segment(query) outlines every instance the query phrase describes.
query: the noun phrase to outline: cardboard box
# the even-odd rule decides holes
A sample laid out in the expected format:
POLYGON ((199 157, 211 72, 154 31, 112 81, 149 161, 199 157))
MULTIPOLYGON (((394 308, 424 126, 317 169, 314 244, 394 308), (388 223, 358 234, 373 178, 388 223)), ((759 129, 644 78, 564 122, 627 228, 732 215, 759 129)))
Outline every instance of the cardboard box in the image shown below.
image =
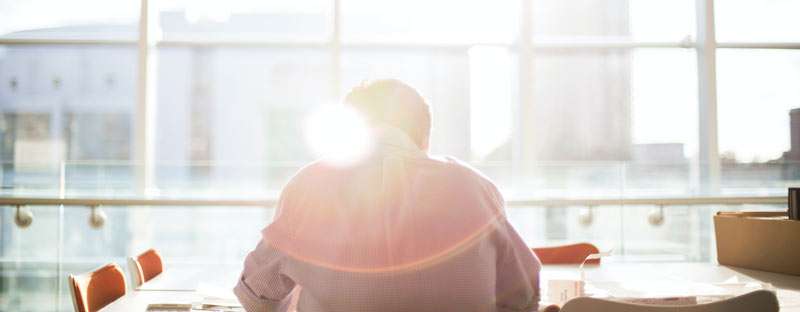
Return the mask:
POLYGON ((723 265, 795 275, 800 275, 800 221, 788 220, 785 212, 719 212, 714 217, 718 262, 723 265))

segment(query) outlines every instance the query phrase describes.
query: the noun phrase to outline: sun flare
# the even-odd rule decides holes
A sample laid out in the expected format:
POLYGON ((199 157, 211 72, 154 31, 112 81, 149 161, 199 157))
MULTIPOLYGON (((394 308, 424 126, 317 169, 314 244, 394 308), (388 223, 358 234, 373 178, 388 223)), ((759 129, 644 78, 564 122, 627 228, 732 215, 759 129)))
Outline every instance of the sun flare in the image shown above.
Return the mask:
POLYGON ((344 165, 355 162, 363 158, 369 151, 372 145, 372 139, 366 122, 358 112, 346 105, 324 105, 312 112, 306 122, 305 132, 307 142, 315 156, 324 158, 331 162, 344 165))

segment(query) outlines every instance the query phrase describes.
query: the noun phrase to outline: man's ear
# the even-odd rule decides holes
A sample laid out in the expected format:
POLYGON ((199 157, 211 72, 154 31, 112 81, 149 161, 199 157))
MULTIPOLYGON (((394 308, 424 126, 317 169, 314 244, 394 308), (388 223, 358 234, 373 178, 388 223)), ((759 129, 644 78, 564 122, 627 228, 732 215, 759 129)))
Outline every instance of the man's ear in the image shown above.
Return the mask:
POLYGON ((430 134, 426 134, 422 139, 419 146, 421 150, 427 153, 429 151, 430 141, 430 134))

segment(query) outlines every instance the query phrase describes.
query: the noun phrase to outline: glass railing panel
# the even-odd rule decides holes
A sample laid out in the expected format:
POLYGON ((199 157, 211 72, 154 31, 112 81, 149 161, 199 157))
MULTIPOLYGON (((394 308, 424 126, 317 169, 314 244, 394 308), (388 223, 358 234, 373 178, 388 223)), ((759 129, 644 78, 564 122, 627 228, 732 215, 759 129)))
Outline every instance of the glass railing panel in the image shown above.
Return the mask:
POLYGON ((261 237, 261 230, 271 222, 275 210, 268 207, 155 207, 151 208, 131 207, 128 211, 127 223, 130 230, 125 246, 128 254, 135 254, 150 248, 155 248, 174 263, 196 263, 240 265, 248 252, 254 248, 261 237))
POLYGON ((530 166, 527 172, 517 172, 521 175, 517 180, 521 182, 512 189, 508 190, 512 198, 619 198, 623 196, 624 167, 622 162, 543 162, 530 166))
POLYGON ((55 311, 60 306, 58 292, 66 290, 57 282, 61 272, 59 264, 59 254, 61 238, 60 208, 51 206, 24 207, 24 209, 33 215, 33 222, 25 228, 15 225, 15 207, 0 207, 0 311, 55 311))
POLYGON ((65 197, 131 197, 137 195, 136 183, 137 173, 141 166, 132 165, 126 162, 106 161, 99 161, 87 162, 73 161, 64 163, 65 189, 65 197))
POLYGON ((602 206, 589 208, 576 206, 564 207, 511 206, 506 209, 508 219, 526 243, 532 247, 552 246, 582 242, 591 242, 603 250, 620 250, 621 243, 620 207, 610 206, 602 206))
POLYGON ((19 162, 4 162, 0 161, 0 196, 23 196, 27 197, 46 196, 58 196, 61 173, 61 167, 58 163, 36 164, 31 164, 19 162))
POLYGON ((624 175, 623 198, 662 197, 691 196, 696 193, 698 185, 692 181, 697 178, 692 175, 692 165, 688 161, 681 163, 655 163, 627 162, 623 164, 624 175))
POLYGON ((161 197, 174 198, 255 198, 275 197, 285 184, 304 164, 295 162, 281 162, 266 165, 259 164, 158 164, 152 169, 155 174, 154 184, 151 188, 150 193, 161 197))
MULTIPOLYGON (((632 198, 669 198, 714 195, 757 196, 785 194, 785 187, 794 183, 791 174, 777 175, 775 166, 764 172, 752 168, 760 166, 723 167, 720 192, 716 194, 699 194, 693 167, 687 164, 636 164, 627 162, 555 162, 539 164, 522 179, 505 163, 479 163, 476 168, 504 181, 499 186, 508 200, 507 217, 529 246, 550 246, 584 241, 594 243, 602 250, 611 250, 624 261, 712 261, 716 259, 712 215, 721 210, 783 210, 786 205, 665 205, 662 210, 656 202, 639 204, 597 203, 596 199, 613 201, 632 198)), ((96 228, 91 225, 92 207, 64 206, 63 219, 59 219, 59 207, 31 206, 35 219, 30 227, 22 229, 13 224, 14 207, 2 207, 0 254, 0 310, 68 311, 72 308, 65 276, 89 271, 104 263, 115 262, 126 268, 125 258, 149 248, 161 250, 169 265, 183 266, 216 264, 238 266, 260 237, 260 230, 272 220, 274 207, 186 206, 139 206, 99 207, 105 222, 96 228)), ((62 195, 69 198, 127 198, 223 200, 240 199, 275 200, 284 184, 303 164, 294 162, 263 164, 158 164, 152 168, 155 183, 149 190, 138 190, 136 180, 142 167, 123 162, 68 162, 60 166, 29 168, 15 164, 2 166, 3 196, 56 198, 62 195), (61 173, 65 184, 61 193, 61 173)))
POLYGON ((622 221, 624 225, 621 229, 622 233, 622 247, 621 251, 629 260, 636 261, 706 261, 710 260, 707 253, 708 238, 706 234, 711 226, 711 214, 708 208, 701 206, 672 206, 634 205, 636 206, 625 206, 622 221))
MULTIPOLYGON (((61 311, 72 310, 67 284, 66 275, 86 273, 104 264, 113 262, 121 266, 130 280, 130 274, 126 259, 150 248, 156 248, 163 256, 167 267, 202 265, 217 265, 240 266, 247 253, 255 247, 260 237, 260 230, 271 221, 274 209, 257 207, 171 207, 167 206, 153 207, 132 206, 128 207, 100 207, 95 210, 85 207, 66 207, 64 215, 64 230, 61 262, 62 274, 48 277, 61 283, 61 293, 52 292, 61 296, 61 311)), ((57 258, 46 259, 55 265, 57 258)), ((233 285, 235 277, 230 280, 227 285, 233 285)))
POLYGON ((83 274, 109 263, 116 263, 124 270, 126 266, 125 258, 128 254, 126 244, 131 231, 127 222, 129 212, 123 207, 109 207, 96 210, 94 219, 92 208, 81 206, 65 206, 63 216, 64 222, 60 261, 62 268, 61 273, 55 277, 61 285, 60 300, 60 311, 72 311, 72 300, 68 285, 68 274, 83 274))
POLYGON ((800 163, 790 161, 782 159, 760 163, 733 163, 723 162, 721 166, 720 179, 721 194, 734 196, 741 195, 755 196, 778 195, 787 195, 786 187, 796 186, 800 185, 800 163))

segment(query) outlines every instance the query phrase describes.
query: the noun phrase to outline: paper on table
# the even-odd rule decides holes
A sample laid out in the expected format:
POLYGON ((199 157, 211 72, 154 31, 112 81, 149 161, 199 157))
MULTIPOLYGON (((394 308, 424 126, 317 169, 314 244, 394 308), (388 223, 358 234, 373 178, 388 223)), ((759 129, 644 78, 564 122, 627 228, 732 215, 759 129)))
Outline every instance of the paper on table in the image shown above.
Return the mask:
POLYGON ((148 305, 146 311, 151 312, 174 312, 191 311, 192 307, 192 303, 182 303, 184 302, 179 303, 175 302, 176 303, 156 303, 148 305))
POLYGON ((613 300, 621 301, 631 303, 650 305, 674 306, 687 305, 694 305, 698 303, 698 298, 695 296, 687 296, 683 297, 674 297, 652 298, 613 298, 613 300))
POLYGON ((584 282, 577 280, 560 280, 552 279, 548 281, 548 302, 560 304, 574 298, 584 296, 584 282))
POLYGON ((603 252, 596 253, 588 255, 581 263, 579 267, 581 281, 585 281, 586 280, 585 276, 585 272, 583 268, 587 261, 592 260, 600 259, 603 257, 607 257, 611 255, 614 249, 610 249, 610 250, 603 252))
POLYGON ((680 281, 647 281, 625 282, 588 282, 586 286, 586 292, 588 296, 627 300, 640 299, 669 299, 669 301, 683 301, 695 298, 696 304, 711 302, 736 296, 757 290, 774 290, 771 284, 754 282, 744 283, 732 282, 730 279, 722 283, 703 283, 680 281))
POLYGON ((613 250, 602 252, 594 253, 587 256, 581 263, 578 269, 580 274, 580 279, 549 279, 547 286, 548 300, 552 303, 560 304, 574 298, 585 296, 585 273, 583 268, 587 261, 610 256, 613 250))

